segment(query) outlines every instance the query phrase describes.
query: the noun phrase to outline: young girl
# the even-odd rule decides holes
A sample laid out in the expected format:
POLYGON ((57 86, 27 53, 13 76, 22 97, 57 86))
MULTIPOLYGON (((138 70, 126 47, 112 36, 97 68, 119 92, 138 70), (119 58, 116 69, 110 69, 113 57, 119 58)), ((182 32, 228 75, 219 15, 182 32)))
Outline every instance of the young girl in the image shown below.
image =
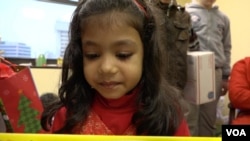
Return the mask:
POLYGON ((123 135, 164 135, 189 136, 189 131, 187 125, 184 119, 178 99, 179 93, 166 82, 164 75, 164 46, 161 39, 167 39, 161 32, 164 24, 155 15, 161 15, 157 9, 150 5, 138 0, 84 0, 76 7, 70 27, 70 40, 67 48, 65 52, 62 74, 62 84, 59 90, 60 102, 54 104, 54 106, 44 111, 41 123, 44 129, 56 133, 90 134, 123 135))

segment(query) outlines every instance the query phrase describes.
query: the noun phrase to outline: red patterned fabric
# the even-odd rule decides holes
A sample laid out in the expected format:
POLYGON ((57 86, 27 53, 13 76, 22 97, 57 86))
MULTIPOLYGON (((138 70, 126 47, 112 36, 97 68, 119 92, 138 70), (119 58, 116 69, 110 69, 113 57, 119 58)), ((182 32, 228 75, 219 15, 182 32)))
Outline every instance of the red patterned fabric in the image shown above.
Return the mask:
MULTIPOLYGON (((79 130, 75 132, 77 133, 84 134, 88 134, 92 135, 90 134, 101 135, 117 135, 117 134, 110 130, 103 122, 100 118, 95 112, 91 112, 88 118, 86 124, 79 130)), ((120 133, 120 135, 134 135, 135 133, 135 129, 134 127, 130 125, 123 133, 120 133)))
POLYGON ((137 108, 135 102, 138 91, 136 88, 135 90, 130 93, 118 99, 109 99, 109 100, 102 97, 101 95, 97 94, 93 105, 92 107, 94 112, 96 113, 101 120, 112 132, 113 133, 117 135, 122 135, 128 129, 131 124, 131 119, 137 108))
MULTIPOLYGON (((85 125, 79 129, 80 128, 77 128, 73 131, 77 134, 86 134, 105 135, 114 135, 114 134, 103 122, 95 112, 91 112, 89 116, 85 125)), ((66 109, 64 108, 62 108, 56 113, 51 132, 53 132, 59 129, 63 126, 63 124, 65 121, 65 117, 66 109)), ((188 126, 185 120, 184 119, 181 123, 174 136, 190 136, 190 132, 189 131, 188 126)), ((135 135, 135 129, 134 127, 130 125, 124 132, 122 135, 135 135)))
MULTIPOLYGON (((91 111, 85 123, 82 127, 74 129, 74 133, 79 134, 84 134, 107 135, 135 135, 136 133, 135 127, 131 124, 131 119, 133 115, 137 108, 135 104, 135 100, 139 89, 135 89, 135 90, 119 99, 112 100, 108 100, 102 97, 101 95, 97 94, 96 95, 91 111)), ((61 128, 62 127, 65 120, 65 115, 66 111, 63 107, 55 116, 55 117, 52 128, 52 132, 57 130, 61 128)), ((183 121, 180 126, 176 132, 175 136, 188 136, 190 135, 188 127, 186 121, 183 121)))

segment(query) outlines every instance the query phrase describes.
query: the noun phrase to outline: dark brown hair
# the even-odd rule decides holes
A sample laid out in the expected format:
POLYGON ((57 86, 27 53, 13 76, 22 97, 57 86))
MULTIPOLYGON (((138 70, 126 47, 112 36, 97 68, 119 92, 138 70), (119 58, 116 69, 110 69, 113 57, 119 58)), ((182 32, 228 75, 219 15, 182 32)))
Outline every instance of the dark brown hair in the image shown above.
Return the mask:
MULTIPOLYGON (((165 45, 163 41, 166 39, 165 32, 162 19, 160 11, 152 5, 141 0, 83 0, 77 7, 73 14, 73 16, 70 27, 70 38, 69 43, 66 49, 62 70, 62 84, 59 90, 59 94, 61 101, 55 104, 53 108, 43 112, 42 125, 44 129, 49 129, 48 123, 52 123, 50 122, 56 111, 62 107, 66 107, 67 111, 66 122, 62 128, 56 133, 72 133, 72 129, 79 123, 84 123, 88 116, 94 96, 94 91, 87 82, 83 73, 83 54, 80 35, 83 30, 84 32, 84 23, 87 22, 88 17, 103 14, 108 14, 111 12, 120 12, 129 16, 129 24, 137 30, 141 37, 143 44, 144 53, 143 64, 143 72, 140 84, 142 89, 139 93, 137 104, 142 106, 134 115, 131 121, 135 126, 137 135, 173 135, 178 127, 183 118, 180 106, 177 98, 178 92, 167 83, 164 76, 165 45)), ((115 17, 119 19, 124 17, 115 17)))

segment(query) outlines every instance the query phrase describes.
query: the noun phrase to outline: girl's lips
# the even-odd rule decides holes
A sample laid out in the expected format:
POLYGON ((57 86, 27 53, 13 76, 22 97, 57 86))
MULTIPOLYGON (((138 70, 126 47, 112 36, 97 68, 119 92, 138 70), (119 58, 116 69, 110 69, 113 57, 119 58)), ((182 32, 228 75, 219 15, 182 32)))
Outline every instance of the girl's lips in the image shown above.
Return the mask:
POLYGON ((106 88, 113 88, 119 84, 118 82, 101 82, 100 85, 106 88))

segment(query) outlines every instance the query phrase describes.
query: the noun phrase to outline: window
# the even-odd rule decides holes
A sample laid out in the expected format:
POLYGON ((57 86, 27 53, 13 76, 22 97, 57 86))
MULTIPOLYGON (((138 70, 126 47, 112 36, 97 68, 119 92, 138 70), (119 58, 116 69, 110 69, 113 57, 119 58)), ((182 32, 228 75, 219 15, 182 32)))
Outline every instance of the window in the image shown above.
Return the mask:
POLYGON ((69 23, 71 19, 72 14, 76 6, 56 3, 52 3, 44 2, 36 0, 6 0, 0 2, 0 35, 1 39, 0 50, 3 50, 4 52, 3 56, 7 57, 28 58, 37 58, 38 54, 43 54, 49 59, 55 59, 63 55, 66 46, 68 42, 68 33, 69 23))

